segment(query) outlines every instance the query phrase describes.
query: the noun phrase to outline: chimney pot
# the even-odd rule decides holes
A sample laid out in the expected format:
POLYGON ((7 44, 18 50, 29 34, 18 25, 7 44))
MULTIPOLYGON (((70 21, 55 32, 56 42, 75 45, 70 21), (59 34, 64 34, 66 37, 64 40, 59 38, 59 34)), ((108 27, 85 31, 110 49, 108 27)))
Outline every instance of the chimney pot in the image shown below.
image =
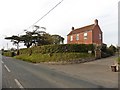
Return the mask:
POLYGON ((97 24, 98 26, 98 20, 96 19, 94 21, 96 26, 97 24))
POLYGON ((74 27, 72 27, 72 30, 74 30, 74 27))

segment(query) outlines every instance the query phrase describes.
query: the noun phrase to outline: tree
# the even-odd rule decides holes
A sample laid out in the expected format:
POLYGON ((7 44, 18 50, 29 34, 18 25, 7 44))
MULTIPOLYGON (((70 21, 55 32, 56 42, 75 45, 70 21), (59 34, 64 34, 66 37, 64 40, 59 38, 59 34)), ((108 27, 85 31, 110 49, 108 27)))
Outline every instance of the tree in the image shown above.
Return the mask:
POLYGON ((18 36, 12 35, 14 36, 4 38, 12 41, 10 42, 12 42, 14 43, 12 44, 17 46, 17 51, 19 48, 19 44, 21 40, 22 39, 18 36))
POLYGON ((25 43, 24 44, 27 48, 31 48, 29 47, 32 46, 34 44, 36 46, 44 45, 53 44, 61 44, 62 43, 63 45, 64 41, 64 38, 59 35, 49 35, 51 34, 44 32, 46 31, 40 31, 38 30, 39 28, 46 29, 45 27, 40 27, 36 25, 35 24, 34 29, 33 31, 29 31, 25 30, 26 32, 26 34, 25 35, 17 36, 13 35, 12 37, 7 37, 4 39, 9 39, 14 43, 12 44, 17 45, 17 50, 19 46, 20 41, 21 43, 25 43))
MULTIPOLYGON (((27 46, 28 49, 33 43, 35 46, 45 45, 53 43, 52 42, 52 40, 51 35, 43 31, 33 30, 35 31, 30 32, 32 31, 28 31, 27 30, 26 35, 22 35, 21 38, 22 43, 23 42, 25 46, 27 46)), ((37 26, 37 28, 38 28, 38 27, 37 26)))
POLYGON ((25 46, 27 46, 28 49, 32 44, 33 43, 32 40, 33 37, 30 35, 22 35, 21 38, 22 43, 23 42, 25 46))
POLYGON ((40 35, 41 32, 37 30, 41 27, 35 25, 34 28, 34 30, 32 31, 28 31, 27 30, 26 35, 22 35, 21 38, 22 38, 22 42, 23 42, 25 46, 27 46, 28 49, 33 43, 36 47, 38 45, 38 41, 39 43, 41 39, 41 33, 40 35))
POLYGON ((53 40, 53 44, 61 44, 62 43, 63 45, 64 41, 64 38, 59 35, 52 35, 53 40))
POLYGON ((111 45, 111 47, 110 45, 108 49, 110 53, 110 55, 115 55, 115 53, 117 50, 117 48, 115 46, 111 45))
POLYGON ((101 51, 106 52, 107 50, 107 45, 106 44, 102 44, 101 51))
POLYGON ((108 48, 110 49, 114 52, 118 51, 117 50, 117 48, 113 45, 112 45, 108 48))
POLYGON ((44 45, 53 44, 53 39, 51 35, 47 33, 46 33, 42 35, 42 43, 40 44, 44 45))

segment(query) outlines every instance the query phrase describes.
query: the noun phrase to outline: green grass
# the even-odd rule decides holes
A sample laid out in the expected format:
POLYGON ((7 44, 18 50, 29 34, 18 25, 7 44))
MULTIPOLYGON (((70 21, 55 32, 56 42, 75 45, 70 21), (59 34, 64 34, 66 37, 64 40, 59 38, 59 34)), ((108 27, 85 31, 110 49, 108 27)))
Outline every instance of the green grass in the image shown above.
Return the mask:
POLYGON ((93 58, 94 56, 90 54, 84 53, 54 53, 50 56, 49 54, 33 54, 29 56, 28 54, 24 54, 17 56, 15 56, 15 58, 25 61, 36 63, 45 62, 53 61, 57 62, 60 61, 64 61, 77 60, 83 58, 93 58))
POLYGON ((120 57, 118 57, 117 60, 118 64, 120 64, 120 57))

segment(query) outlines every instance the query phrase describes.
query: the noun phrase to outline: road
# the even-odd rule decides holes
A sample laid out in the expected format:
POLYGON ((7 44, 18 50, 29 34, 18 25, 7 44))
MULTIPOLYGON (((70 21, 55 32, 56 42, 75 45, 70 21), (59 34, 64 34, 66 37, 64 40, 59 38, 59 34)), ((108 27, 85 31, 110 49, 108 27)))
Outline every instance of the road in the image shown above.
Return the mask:
POLYGON ((46 67, 56 70, 60 72, 63 72, 69 74, 69 75, 84 79, 84 80, 88 80, 87 81, 101 86, 108 88, 114 88, 118 87, 118 83, 119 84, 118 81, 118 72, 112 72, 111 69, 111 65, 115 64, 116 62, 117 56, 111 56, 113 57, 104 58, 89 62, 87 62, 79 64, 62 65, 46 65, 46 67))
POLYGON ((5 88, 105 88, 105 87, 91 82, 87 79, 81 77, 73 76, 64 72, 60 72, 60 71, 49 67, 43 64, 36 64, 30 63, 15 59, 8 57, 4 57, 4 55, 1 62, 2 64, 2 87, 5 88))

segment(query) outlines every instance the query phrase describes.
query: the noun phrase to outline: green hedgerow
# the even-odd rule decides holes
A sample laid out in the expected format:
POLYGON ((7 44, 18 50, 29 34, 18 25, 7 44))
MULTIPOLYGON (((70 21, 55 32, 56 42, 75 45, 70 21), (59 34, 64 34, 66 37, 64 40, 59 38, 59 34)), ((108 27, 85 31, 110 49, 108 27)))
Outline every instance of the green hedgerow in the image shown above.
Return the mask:
POLYGON ((67 53, 74 52, 87 53, 90 49, 90 51, 94 51, 95 46, 92 44, 87 44, 89 45, 83 44, 62 44, 58 45, 50 45, 36 46, 31 48, 23 49, 20 50, 20 54, 28 54, 28 55, 32 53, 33 54, 37 53, 35 54, 40 53, 44 54, 53 53, 64 53, 69 52, 67 53))

